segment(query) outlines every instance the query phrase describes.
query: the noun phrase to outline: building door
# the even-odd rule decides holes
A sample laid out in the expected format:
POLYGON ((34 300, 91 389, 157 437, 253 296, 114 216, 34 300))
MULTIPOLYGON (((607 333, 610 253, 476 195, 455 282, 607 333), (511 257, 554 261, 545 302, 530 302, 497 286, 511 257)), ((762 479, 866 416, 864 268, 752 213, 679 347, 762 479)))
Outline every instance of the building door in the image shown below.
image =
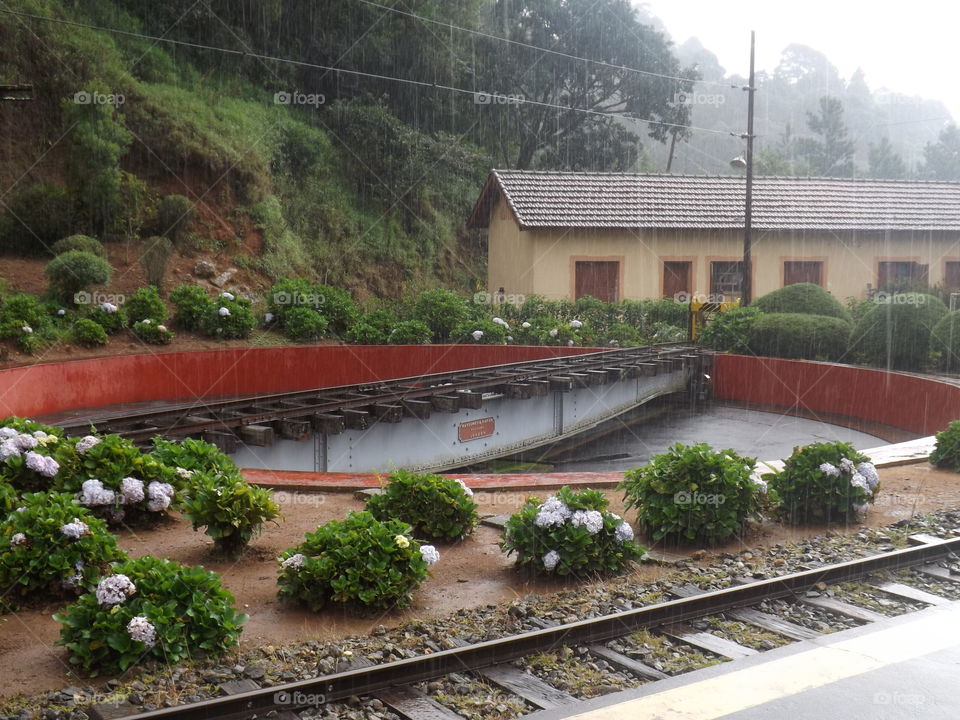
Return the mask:
POLYGON ((822 287, 822 267, 823 263, 820 261, 784 261, 784 286, 800 283, 811 283, 822 287))
POLYGON ((960 291, 960 262, 956 261, 949 261, 945 263, 944 288, 956 291, 960 291))
POLYGON ((575 300, 583 296, 588 295, 605 302, 615 302, 619 300, 620 294, 619 282, 620 266, 619 261, 576 261, 575 266, 575 300))
POLYGON ((688 261, 664 261, 663 266, 663 297, 668 298, 678 298, 681 294, 689 296, 691 289, 691 285, 692 263, 688 261))

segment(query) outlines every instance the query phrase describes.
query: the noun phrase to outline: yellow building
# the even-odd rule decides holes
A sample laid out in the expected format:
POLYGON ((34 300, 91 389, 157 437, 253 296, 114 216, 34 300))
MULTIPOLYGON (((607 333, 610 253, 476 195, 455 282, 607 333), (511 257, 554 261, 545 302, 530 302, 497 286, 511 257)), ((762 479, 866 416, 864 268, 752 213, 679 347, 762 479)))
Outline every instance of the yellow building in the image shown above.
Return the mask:
MULTIPOLYGON (((606 300, 723 295, 729 300, 739 295, 743 240, 745 178, 725 177, 492 170, 474 209, 468 225, 487 230, 489 290, 514 295, 540 294, 552 300, 590 295, 606 300)), ((866 298, 876 291, 922 282, 960 290, 960 183, 911 181, 762 177, 754 179, 752 214, 752 285, 754 298, 794 282, 815 282, 838 298, 866 298)))

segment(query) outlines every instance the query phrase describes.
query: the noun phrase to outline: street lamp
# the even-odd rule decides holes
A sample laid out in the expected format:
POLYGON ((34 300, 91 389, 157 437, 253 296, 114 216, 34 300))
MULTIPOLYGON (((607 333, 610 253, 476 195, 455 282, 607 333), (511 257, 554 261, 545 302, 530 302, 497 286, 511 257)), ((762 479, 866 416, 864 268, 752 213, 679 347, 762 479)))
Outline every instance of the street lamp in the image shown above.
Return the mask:
POLYGON ((755 48, 755 33, 751 30, 750 64, 748 85, 741 89, 748 92, 748 109, 747 132, 738 136, 746 139, 746 155, 741 154, 729 162, 733 168, 746 169, 746 179, 743 256, 741 278, 741 306, 749 305, 752 299, 752 280, 751 267, 752 239, 751 235, 752 225, 753 146, 754 132, 754 96, 756 91, 754 66, 755 48))

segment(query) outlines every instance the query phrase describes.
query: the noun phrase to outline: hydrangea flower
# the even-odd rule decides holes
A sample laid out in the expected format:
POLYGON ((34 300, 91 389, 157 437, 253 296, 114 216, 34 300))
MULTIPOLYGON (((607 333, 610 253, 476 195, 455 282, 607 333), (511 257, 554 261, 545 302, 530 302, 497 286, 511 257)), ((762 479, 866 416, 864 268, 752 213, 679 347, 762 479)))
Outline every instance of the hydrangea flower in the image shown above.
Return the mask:
POLYGON ((33 329, 29 325, 25 325, 21 327, 22 331, 27 334, 31 334, 33 333, 33 329))
POLYGON ((20 532, 21 533, 15 533, 11 538, 10 542, 11 546, 18 546, 27 544, 27 538, 24 533, 20 532))
POLYGON ((550 496, 540 507, 537 514, 534 519, 534 524, 538 527, 548 527, 556 525, 561 525, 571 517, 572 513, 567 505, 561 500, 555 496, 550 496))
POLYGON ((187 480, 191 478, 194 473, 190 470, 180 467, 176 468, 176 474, 182 479, 187 480))
POLYGON ((30 451, 25 454, 25 463, 27 468, 36 472, 45 477, 52 478, 59 472, 59 463, 52 458, 30 451))
POLYGON ((151 481, 147 488, 148 510, 152 512, 156 512, 164 510, 169 507, 175 492, 173 486, 168 483, 163 483, 156 481, 151 481))
POLYGON ((840 469, 828 462, 824 462, 818 468, 826 475, 830 477, 836 477, 840 475, 840 469))
POLYGON ((857 504, 853 505, 853 509, 857 514, 862 515, 866 513, 869 507, 865 502, 864 504, 857 504))
POLYGON ((114 503, 116 499, 116 494, 113 490, 105 488, 100 480, 95 478, 83 481, 80 497, 80 503, 85 506, 91 507, 96 506, 110 505, 114 503))
POLYGON ((98 602, 102 605, 117 605, 124 602, 129 597, 136 593, 136 587, 132 581, 125 575, 121 574, 116 574, 101 579, 97 587, 95 592, 98 602))
POLYGON ((476 330, 471 333, 471 335, 475 341, 480 341, 484 334, 482 330, 476 330))
POLYGON ((873 490, 879 485, 879 476, 874 465, 869 462, 862 462, 857 468, 858 472, 864 477, 870 489, 873 490))
POLYGON ((88 526, 77 518, 74 518, 72 522, 66 524, 61 527, 61 533, 67 537, 75 540, 78 539, 86 533, 88 529, 88 526))
POLYGON ((440 554, 433 545, 423 545, 419 548, 424 561, 429 565, 434 565, 440 558, 440 554))
POLYGON ((550 330, 548 334, 552 338, 556 338, 559 332, 559 330, 555 328, 550 330))
POLYGON ((82 558, 74 564, 75 573, 72 575, 62 579, 61 584, 64 588, 76 588, 83 579, 83 574, 84 564, 82 558))
POLYGON ((51 445, 55 445, 60 439, 55 435, 49 434, 45 434, 44 437, 38 439, 38 444, 44 447, 51 445))
POLYGON ((848 458, 843 458, 840 462, 840 468, 844 471, 853 473, 856 469, 853 462, 848 458))
POLYGON ((77 443, 75 448, 78 454, 82 455, 101 442, 96 436, 88 435, 80 439, 77 443))
POLYGON ((859 488, 869 493, 870 489, 865 478, 858 472, 855 472, 851 479, 851 487, 859 488))
POLYGON ((21 453, 19 446, 14 438, 10 438, 0 443, 0 461, 5 461, 12 457, 19 457, 21 453))
POLYGON ((272 322, 273 321, 275 317, 273 313, 267 312, 264 317, 264 322, 268 324, 272 322))
POLYGON ((154 626, 143 616, 134 616, 128 623, 126 628, 129 635, 134 641, 143 642, 148 648, 154 646, 156 639, 156 631, 154 626))
POLYGON ((304 555, 300 553, 296 553, 281 562, 281 568, 285 569, 289 568, 293 568, 294 570, 298 570, 302 568, 306 559, 304 555))
POLYGON ((456 481, 461 487, 466 495, 472 497, 474 493, 465 483, 462 479, 456 479, 456 481))
POLYGON ((112 303, 108 302, 104 302, 99 305, 100 310, 108 314, 112 314, 118 311, 118 306, 112 303))
POLYGON ((571 339, 569 339, 566 344, 567 344, 568 347, 570 347, 574 346, 575 342, 571 339))
POLYGON ((120 492, 121 496, 121 502, 126 505, 133 504, 141 501, 145 498, 145 493, 143 481, 139 479, 131 477, 125 477, 121 482, 120 492))
POLYGON ((152 320, 148 318, 141 320, 141 323, 146 325, 150 325, 152 324, 152 320))
POLYGON ((403 535, 395 535, 394 541, 397 546, 402 549, 409 547, 410 541, 403 535))
POLYGON ((61 317, 65 316, 67 311, 63 308, 61 308, 57 310, 57 315, 61 317))
POLYGON ((506 321, 499 317, 494 317, 492 320, 493 323, 500 325, 506 329, 509 329, 509 325, 506 321))
POLYGON ((505 338, 508 343, 512 343, 515 341, 514 340, 513 336, 509 335, 507 335, 506 338, 505 338))
POLYGON ((218 309, 218 313, 220 317, 226 317, 231 315, 231 314, 230 310, 226 307, 221 307, 218 309))
POLYGON ((543 556, 542 561, 544 566, 547 571, 552 571, 558 563, 560 559, 559 553, 555 550, 550 550, 543 556))
POLYGON ((524 321, 521 325, 522 328, 524 329, 528 329, 531 327, 531 323, 527 321, 524 321))
POLYGON ((760 492, 766 493, 768 488, 767 483, 756 471, 752 471, 750 475, 750 480, 755 486, 759 488, 760 492))
POLYGON ((585 526, 591 535, 597 534, 603 527, 603 514, 596 510, 576 510, 571 517, 571 524, 575 527, 585 526))
POLYGON ((232 293, 225 291, 220 294, 220 297, 230 301, 234 301, 235 297, 232 293))
POLYGON ((581 328, 583 324, 581 321, 575 319, 570 321, 570 327, 574 329, 579 329, 581 328))
POLYGON ((18 434, 16 438, 14 439, 18 446, 22 450, 29 450, 35 448, 39 443, 38 439, 31 435, 27 434, 18 434))
POLYGON ((0 438, 8 439, 16 436, 19 434, 17 430, 11 427, 5 426, 0 427, 0 438))
POLYGON ((634 535, 632 527, 627 522, 623 522, 615 528, 615 538, 618 544, 620 544, 633 539, 634 535))
POLYGON ((163 332, 167 332, 167 328, 166 326, 161 324, 157 326, 158 331, 163 332))

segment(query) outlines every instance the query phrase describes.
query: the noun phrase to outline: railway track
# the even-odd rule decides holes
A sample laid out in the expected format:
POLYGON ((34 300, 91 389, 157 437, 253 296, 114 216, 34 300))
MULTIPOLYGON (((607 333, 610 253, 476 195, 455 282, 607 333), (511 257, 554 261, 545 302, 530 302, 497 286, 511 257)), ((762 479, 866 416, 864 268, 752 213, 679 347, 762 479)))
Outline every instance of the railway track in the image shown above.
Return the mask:
POLYGON ((517 697, 530 713, 575 704, 581 699, 520 667, 526 657, 559 652, 562 657, 587 659, 594 665, 633 679, 639 685, 668 677, 667 673, 643 661, 628 649, 633 634, 645 631, 670 640, 675 648, 691 648, 718 661, 734 661, 763 651, 721 632, 709 631, 710 619, 739 622, 780 639, 782 644, 818 637, 821 632, 770 610, 777 603, 801 604, 862 624, 888 617, 887 607, 915 608, 949 603, 960 597, 960 567, 956 566, 960 538, 946 540, 922 535, 910 537, 914 547, 875 554, 864 558, 809 569, 769 579, 742 582, 726 589, 705 592, 693 587, 675 588, 673 599, 601 617, 555 625, 540 620, 540 629, 500 639, 472 644, 456 643, 451 649, 375 665, 359 660, 335 674, 259 689, 251 679, 223 687, 224 697, 137 714, 137 720, 233 720, 260 718, 295 719, 300 711, 322 712, 323 706, 365 696, 375 698, 398 717, 410 720, 455 720, 461 716, 417 688, 430 681, 453 675, 465 683, 471 678, 517 697), (948 590, 937 594, 916 585, 934 585, 948 590))
POLYGON ((63 428, 68 435, 83 435, 94 425, 99 433, 117 433, 135 442, 145 442, 157 434, 169 437, 202 436, 229 451, 238 445, 244 432, 254 433, 260 428, 271 426, 283 437, 298 439, 311 429, 330 434, 342 433, 345 428, 364 428, 375 422, 397 422, 405 416, 420 417, 429 412, 456 412, 462 408, 481 409, 485 398, 493 394, 524 398, 632 377, 649 375, 709 362, 710 355, 687 343, 666 343, 661 345, 603 351, 547 360, 530 361, 345 386, 197 402, 168 404, 158 407, 105 411, 79 416, 45 419, 63 428))

